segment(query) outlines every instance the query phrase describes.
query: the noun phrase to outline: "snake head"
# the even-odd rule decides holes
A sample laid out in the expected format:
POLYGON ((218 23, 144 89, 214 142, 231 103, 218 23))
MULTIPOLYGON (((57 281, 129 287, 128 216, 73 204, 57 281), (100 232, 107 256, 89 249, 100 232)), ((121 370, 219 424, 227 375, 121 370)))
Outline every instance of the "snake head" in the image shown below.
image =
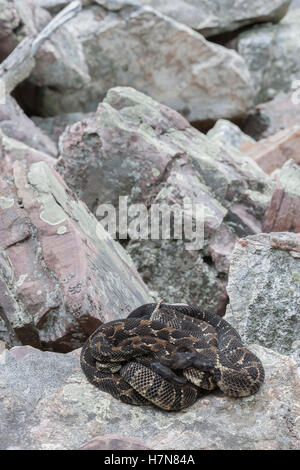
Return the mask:
POLYGON ((214 362, 209 358, 206 355, 198 353, 194 359, 193 358, 192 366, 197 369, 201 371, 212 371, 212 370, 215 366, 214 362))

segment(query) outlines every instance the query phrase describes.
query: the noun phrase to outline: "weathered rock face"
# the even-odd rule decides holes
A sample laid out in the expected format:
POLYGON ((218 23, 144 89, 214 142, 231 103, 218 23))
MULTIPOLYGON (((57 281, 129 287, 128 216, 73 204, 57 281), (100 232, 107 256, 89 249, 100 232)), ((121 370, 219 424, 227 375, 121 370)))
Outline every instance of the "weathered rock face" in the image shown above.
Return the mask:
POLYGON ((146 288, 137 273, 130 258, 118 243, 111 239, 88 210, 84 204, 73 197, 70 191, 58 175, 43 162, 32 164, 27 168, 16 162, 13 168, 13 179, 0 178, 0 304, 2 308, 0 328, 0 338, 12 344, 18 344, 18 341, 48 350, 69 351, 81 345, 85 339, 102 322, 126 316, 134 308, 149 301, 146 288))
POLYGON ((138 0, 142 3, 149 4, 163 13, 192 28, 197 30, 207 37, 225 32, 233 31, 250 24, 254 23, 279 21, 286 13, 290 4, 290 0, 283 0, 269 1, 256 0, 249 2, 245 2, 241 0, 234 1, 214 0, 138 0))
POLYGON ((65 54, 69 61, 73 60, 72 47, 76 47, 78 51, 78 60, 71 63, 77 71, 82 70, 85 85, 74 73, 70 80, 66 74, 50 72, 47 55, 44 46, 37 58, 38 66, 30 80, 41 87, 41 114, 50 115, 81 111, 94 111, 96 103, 102 100, 111 86, 131 86, 178 110, 191 121, 203 121, 242 116, 251 104, 253 91, 248 70, 243 60, 236 52, 206 41, 204 37, 187 27, 161 14, 150 7, 126 6, 117 11, 110 4, 105 8, 93 3, 60 30, 73 36, 69 47, 61 40, 51 39, 52 48, 61 53, 61 61, 56 57, 51 67, 63 66, 65 54), (54 77, 61 77, 60 82, 54 77))
POLYGON ((243 144, 248 143, 252 144, 256 141, 248 135, 243 132, 238 126, 228 120, 220 119, 211 130, 208 131, 207 136, 215 141, 223 144, 224 145, 230 145, 236 148, 240 148, 243 144))
POLYGON ((174 206, 184 209, 184 199, 188 197, 194 203, 204 208, 204 246, 199 249, 186 248, 187 238, 178 239, 171 235, 167 241, 159 237, 139 240, 131 236, 132 242, 127 246, 144 278, 152 289, 169 301, 201 302, 206 306, 223 313, 226 300, 225 286, 230 254, 237 236, 261 232, 263 216, 272 194, 269 179, 258 167, 255 162, 232 147, 223 146, 196 130, 177 112, 130 88, 119 87, 110 90, 93 119, 88 119, 69 127, 60 139, 61 156, 57 165, 57 169, 82 200, 96 213, 99 204, 110 203, 119 208, 119 196, 128 196, 128 206, 134 203, 144 203, 148 209, 154 203, 170 209, 174 206))
MULTIPOLYGON (((229 450, 256 449, 276 450, 283 449, 299 449, 299 381, 295 362, 290 358, 256 345, 250 347, 262 360, 266 373, 265 382, 256 395, 240 399, 226 397, 220 392, 214 392, 207 395, 183 412, 165 412, 153 407, 137 407, 124 404, 88 383, 80 369, 78 351, 65 355, 37 350, 27 347, 18 347, 4 352, 0 358, 0 449, 77 449, 100 434, 102 442, 108 442, 112 434, 118 434, 119 449, 124 449, 124 442, 134 441, 135 445, 130 448, 146 447, 161 450, 168 449, 193 450, 224 449, 229 450)), ((107 446, 103 448, 113 449, 107 446)))
POLYGON ((0 127, 0 174, 6 173, 7 174, 11 174, 13 170, 13 163, 16 161, 21 161, 23 160, 28 163, 34 163, 42 161, 46 163, 51 167, 54 167, 56 163, 56 159, 47 154, 32 148, 21 142, 14 139, 10 138, 3 134, 0 127))
POLYGON ((110 435, 99 436, 91 440, 83 445, 79 450, 150 450, 150 448, 145 446, 143 442, 139 439, 132 438, 128 438, 119 434, 108 434, 110 435))
POLYGON ((297 94, 294 98, 294 93, 289 94, 285 93, 279 93, 274 100, 257 105, 249 114, 242 126, 243 131, 250 135, 257 140, 259 140, 270 136, 282 130, 287 129, 300 124, 300 107, 294 99, 298 97, 299 93, 296 91, 297 94))
POLYGON ((20 21, 16 10, 13 4, 14 3, 9 0, 0 0, 0 37, 4 37, 9 34, 19 25, 20 21))
POLYGON ((250 236, 237 242, 232 258, 227 289, 230 302, 227 308, 226 318, 239 332, 246 343, 254 341, 269 348, 286 353, 291 351, 293 342, 299 338, 300 331, 299 312, 300 290, 300 235, 289 233, 273 233, 250 236))
POLYGON ((10 0, 0 0, 0 61, 4 60, 11 51, 15 46, 17 42, 13 30, 18 27, 20 23, 20 19, 15 7, 14 3, 10 0))
POLYGON ((57 148, 54 142, 37 127, 32 120, 28 118, 12 96, 6 98, 6 104, 0 104, 0 128, 7 136, 19 141, 36 150, 41 151, 55 157, 57 156, 57 148))
POLYGON ((241 146, 240 150, 255 160, 260 167, 267 173, 270 174, 275 170, 282 167, 287 160, 292 159, 299 164, 300 162, 300 154, 299 150, 300 144, 300 125, 296 125, 291 128, 283 130, 267 138, 253 144, 246 143, 241 146))
POLYGON ((281 169, 274 172, 273 176, 277 184, 273 194, 269 208, 266 212, 263 227, 263 232, 282 232, 286 231, 300 233, 300 166, 296 164, 293 160, 289 160, 281 169))
POLYGON ((299 79, 300 71, 300 9, 294 9, 287 14, 278 24, 274 25, 259 26, 241 34, 237 41, 237 51, 245 60, 250 71, 254 86, 255 92, 255 102, 260 103, 274 98, 278 92, 282 91, 286 92, 290 92, 293 81, 299 79))
POLYGON ((58 144, 59 139, 61 135, 64 131, 66 127, 75 123, 81 121, 90 117, 93 117, 93 113, 86 113, 88 114, 80 113, 71 113, 67 114, 58 115, 53 117, 44 118, 36 116, 32 117, 32 121, 36 124, 37 127, 41 129, 44 134, 48 136, 51 140, 58 144))

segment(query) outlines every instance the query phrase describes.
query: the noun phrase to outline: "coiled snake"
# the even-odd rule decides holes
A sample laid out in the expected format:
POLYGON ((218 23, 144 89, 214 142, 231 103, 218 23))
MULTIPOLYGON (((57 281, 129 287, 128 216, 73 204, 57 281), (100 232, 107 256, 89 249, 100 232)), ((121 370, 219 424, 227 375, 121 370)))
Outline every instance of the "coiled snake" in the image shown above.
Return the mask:
POLYGON ((144 405, 153 404, 165 410, 179 410, 191 405, 203 394, 203 390, 212 390, 218 386, 227 396, 242 397, 256 393, 264 380, 264 370, 260 360, 251 352, 243 346, 240 336, 230 324, 218 315, 203 310, 195 306, 160 304, 145 304, 132 312, 127 319, 116 320, 102 325, 93 333, 82 348, 81 357, 81 368, 90 382, 123 402, 136 405, 144 405))

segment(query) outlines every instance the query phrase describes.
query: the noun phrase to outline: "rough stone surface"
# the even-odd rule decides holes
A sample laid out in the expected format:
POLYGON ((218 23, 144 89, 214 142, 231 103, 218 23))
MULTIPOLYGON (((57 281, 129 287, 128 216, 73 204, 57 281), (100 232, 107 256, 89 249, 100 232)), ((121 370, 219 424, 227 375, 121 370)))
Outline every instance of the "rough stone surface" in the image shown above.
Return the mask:
POLYGON ((43 133, 56 143, 58 144, 59 139, 61 135, 67 127, 75 123, 93 116, 93 113, 86 113, 88 114, 80 113, 71 113, 67 114, 58 115, 53 117, 44 118, 36 116, 32 117, 32 121, 36 124, 37 127, 41 129, 43 133))
POLYGON ((145 286, 136 271, 130 257, 118 243, 111 239, 82 202, 76 199, 60 177, 43 162, 36 163, 26 167, 15 161, 13 168, 13 178, 0 178, 0 303, 1 307, 0 338, 13 344, 22 343, 45 349, 66 352, 81 346, 85 340, 101 323, 126 316, 134 308, 150 300, 145 286))
POLYGON ((141 3, 149 4, 164 14, 169 16, 182 23, 200 32, 206 37, 222 33, 236 30, 242 27, 253 23, 279 21, 286 13, 290 4, 290 0, 254 0, 250 2, 245 2, 241 0, 206 0, 140 0, 141 3))
POLYGON ((227 120, 221 119, 216 122, 214 127, 207 133, 207 136, 216 141, 225 145, 230 145, 236 148, 238 148, 245 143, 255 143, 255 140, 248 135, 243 132, 237 125, 227 120))
POLYGON ((227 290, 230 302, 227 308, 226 318, 239 332, 246 343, 254 342, 283 353, 291 352, 293 342, 299 339, 300 330, 299 313, 300 291, 300 235, 289 233, 272 233, 250 236, 237 242, 232 257, 227 290))
POLYGON ((276 170, 272 175, 277 183, 276 187, 274 191, 270 205, 266 212, 263 227, 263 232, 282 232, 286 231, 300 233, 300 166, 296 164, 293 160, 289 160, 280 170, 276 170))
POLYGON ((280 131, 300 124, 300 103, 293 102, 293 98, 300 96, 298 91, 296 91, 297 96, 294 96, 294 93, 279 93, 276 98, 268 102, 257 105, 249 114, 242 126, 243 131, 252 136, 256 141, 270 136, 280 131))
POLYGON ((182 209, 185 197, 204 207, 204 249, 189 249, 185 238, 177 239, 171 235, 168 240, 154 239, 138 240, 130 236, 132 242, 127 247, 144 279, 152 289, 169 301, 202 303, 208 307, 223 314, 227 297, 225 287, 230 254, 236 237, 261 232, 263 216, 272 194, 269 177, 252 160, 235 149, 207 137, 194 128, 177 112, 130 88, 119 87, 110 90, 94 117, 69 127, 60 139, 61 156, 56 168, 71 187, 93 212, 99 214, 97 210, 99 204, 111 203, 119 209, 119 196, 128 196, 128 207, 133 203, 144 203, 148 209, 152 203, 171 208, 175 205, 182 209))
POLYGON ((7 136, 23 143, 32 148, 50 155, 51 156, 56 157, 58 152, 57 147, 53 141, 35 125, 31 119, 27 117, 13 97, 9 96, 6 100, 6 104, 0 104, 0 127, 7 136))
MULTIPOLYGON (((30 82, 40 87, 46 85, 62 91, 66 84, 74 92, 90 82, 90 78, 88 68, 84 58, 82 50, 73 33, 65 26, 59 28, 52 34, 50 38, 43 43, 35 55, 36 65, 30 77, 30 82)), ((50 13, 29 0, 14 0, 17 11, 22 21, 23 26, 18 33, 20 38, 27 36, 36 35, 51 21, 52 17, 50 13)))
MULTIPOLYGON (((60 30, 65 31, 72 35, 72 47, 77 43, 78 59, 72 67, 86 72, 87 66, 91 81, 87 76, 82 87, 82 80, 77 79, 75 74, 69 79, 65 74, 50 70, 44 46, 38 58, 38 69, 34 71, 33 82, 42 86, 40 114, 53 116, 57 114, 82 111, 94 111, 97 103, 102 100, 109 88, 113 86, 131 86, 172 107, 184 114, 189 120, 205 122, 209 120, 242 116, 251 105, 253 92, 249 73, 244 61, 236 52, 206 41, 202 35, 147 6, 141 7, 125 6, 118 11, 109 7, 105 8, 93 3, 60 30)), ((73 57, 71 46, 66 47, 64 42, 57 40, 55 51, 67 56, 69 61, 73 57)), ((64 62, 54 57, 53 68, 64 62)))
POLYGON ((253 144, 246 143, 241 146, 240 150, 255 160, 260 167, 267 173, 270 174, 275 170, 282 167, 287 160, 292 159, 299 164, 300 162, 300 126, 296 125, 291 128, 286 129, 259 141, 253 144))
POLYGON ((146 448, 162 450, 168 449, 181 450, 245 449, 258 450, 299 449, 299 379, 295 362, 291 358, 254 344, 250 347, 262 360, 266 373, 265 382, 256 395, 240 399, 226 397, 220 392, 216 391, 205 396, 183 412, 165 412, 153 407, 137 407, 124 404, 88 383, 79 366, 79 350, 66 355, 36 350, 29 347, 14 348, 0 355, 0 449, 76 449, 83 446, 86 442, 102 436, 102 442, 106 440, 107 435, 118 434, 123 441, 120 446, 122 450, 124 440, 140 440, 146 448))
POLYGON ((98 436, 93 439, 82 446, 79 450, 150 450, 150 448, 145 446, 143 442, 139 439, 129 438, 122 436, 118 434, 109 434, 111 435, 98 436))
POLYGON ((0 0, 0 62, 6 58, 13 49, 17 43, 16 36, 15 38, 14 30, 18 27, 20 23, 20 19, 15 7, 14 3, 10 0, 0 0))
POLYGON ((23 160, 29 164, 38 162, 43 161, 49 165, 50 167, 54 167, 56 163, 56 159, 45 153, 32 148, 21 142, 17 140, 11 138, 2 133, 1 128, 0 129, 0 174, 4 173, 8 174, 12 173, 13 169, 13 162, 23 160))
POLYGON ((292 10, 276 25, 267 25, 254 27, 240 35, 237 41, 237 51, 245 60, 251 74, 255 91, 255 103, 260 103, 274 98, 278 92, 282 91, 286 92, 290 92, 293 81, 299 80, 300 72, 300 8, 292 10))

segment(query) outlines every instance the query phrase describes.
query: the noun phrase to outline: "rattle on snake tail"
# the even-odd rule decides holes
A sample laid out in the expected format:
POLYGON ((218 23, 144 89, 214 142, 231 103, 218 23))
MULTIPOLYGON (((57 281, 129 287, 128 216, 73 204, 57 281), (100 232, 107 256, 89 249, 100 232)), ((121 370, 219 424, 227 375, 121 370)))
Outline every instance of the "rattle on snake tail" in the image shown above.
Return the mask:
POLYGON ((193 404, 205 390, 221 389, 227 396, 242 397, 256 393, 264 380, 264 370, 260 360, 253 353, 243 346, 240 336, 230 324, 218 315, 203 310, 196 306, 163 304, 161 300, 158 304, 145 304, 136 309, 125 319, 116 320, 102 325, 93 333, 82 348, 81 359, 81 366, 89 382, 127 404, 142 405, 152 404, 165 410, 180 410, 193 404))

